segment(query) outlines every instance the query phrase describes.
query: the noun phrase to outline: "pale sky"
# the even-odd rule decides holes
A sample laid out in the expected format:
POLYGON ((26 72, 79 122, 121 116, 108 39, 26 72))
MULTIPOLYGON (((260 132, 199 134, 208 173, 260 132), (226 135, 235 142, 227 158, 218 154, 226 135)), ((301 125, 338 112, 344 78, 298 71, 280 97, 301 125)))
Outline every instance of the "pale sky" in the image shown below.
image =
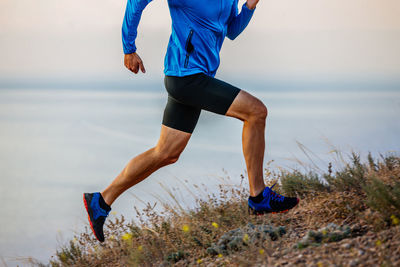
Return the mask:
MULTIPOLYGON (((331 77, 358 78, 368 77, 387 78, 400 77, 400 0, 261 0, 250 24, 243 34, 233 42, 226 39, 221 55, 222 59, 219 74, 245 74, 251 77, 275 77, 288 78, 331 77)), ((0 79, 27 78, 80 79, 101 77, 105 79, 117 79, 129 76, 122 66, 122 49, 120 32, 126 1, 103 0, 0 0, 0 79)), ((154 0, 146 9, 142 17, 137 43, 138 51, 145 63, 148 77, 162 77, 163 61, 170 31, 170 22, 167 0, 154 0)))

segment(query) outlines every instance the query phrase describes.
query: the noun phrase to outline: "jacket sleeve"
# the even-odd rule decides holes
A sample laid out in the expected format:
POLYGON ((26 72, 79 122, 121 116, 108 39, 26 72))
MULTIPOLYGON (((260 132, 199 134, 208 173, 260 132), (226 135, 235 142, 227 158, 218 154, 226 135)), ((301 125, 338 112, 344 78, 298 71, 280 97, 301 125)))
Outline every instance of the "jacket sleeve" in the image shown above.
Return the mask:
POLYGON ((233 5, 230 17, 228 20, 227 35, 228 39, 234 40, 246 27, 250 21, 254 12, 255 9, 252 10, 247 7, 245 2, 244 5, 243 3, 242 9, 240 14, 238 14, 238 1, 236 0, 233 5))
POLYGON ((137 30, 138 26, 141 16, 143 9, 153 0, 128 0, 127 3, 125 14, 123 21, 122 30, 122 39, 124 54, 128 54, 136 52, 135 40, 137 36, 137 30))

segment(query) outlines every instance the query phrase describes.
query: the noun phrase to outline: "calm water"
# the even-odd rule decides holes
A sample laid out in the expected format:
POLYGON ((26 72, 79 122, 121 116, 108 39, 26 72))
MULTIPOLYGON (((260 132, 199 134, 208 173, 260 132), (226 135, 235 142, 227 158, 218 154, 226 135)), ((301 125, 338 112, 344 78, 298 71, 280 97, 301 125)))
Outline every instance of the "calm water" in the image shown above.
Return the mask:
MULTIPOLYGON (((120 171, 130 158, 154 145, 158 137, 166 95, 163 90, 145 90, 138 92, 122 91, 17 89, 13 90, 0 89, 0 200, 2 204, 2 213, 0 223, 0 256, 11 266, 15 264, 14 258, 31 256, 46 262, 49 257, 54 254, 58 245, 65 242, 86 225, 86 216, 82 205, 81 192, 102 190, 120 171)), ((296 159, 311 163, 299 147, 298 142, 306 146, 312 153, 311 157, 319 167, 324 168, 333 157, 332 144, 346 154, 354 150, 366 155, 369 150, 376 155, 400 150, 400 91, 355 91, 338 90, 283 92, 266 92, 261 90, 252 92, 269 107, 269 116, 267 124, 267 147, 265 161, 274 159, 274 166, 297 167, 296 159)), ((144 207, 138 198, 144 201, 153 201, 157 198, 168 202, 168 198, 159 183, 182 190, 176 192, 177 198, 185 202, 188 208, 193 204, 192 197, 179 181, 187 180, 191 183, 204 183, 212 191, 217 191, 215 185, 221 182, 220 177, 226 176, 224 168, 234 182, 240 182, 239 174, 244 173, 245 165, 241 153, 241 121, 203 112, 197 127, 187 148, 177 164, 164 168, 132 189, 115 203, 113 210, 130 218, 134 217, 133 206, 144 207)))

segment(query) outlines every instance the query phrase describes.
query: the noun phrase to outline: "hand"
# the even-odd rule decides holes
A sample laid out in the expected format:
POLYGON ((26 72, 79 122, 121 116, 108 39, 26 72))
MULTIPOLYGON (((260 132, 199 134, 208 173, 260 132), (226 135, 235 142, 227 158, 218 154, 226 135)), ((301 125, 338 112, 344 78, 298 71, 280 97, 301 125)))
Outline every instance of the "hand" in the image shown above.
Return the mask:
POLYGON ((144 67, 143 62, 137 53, 135 52, 136 53, 126 54, 125 53, 124 59, 124 63, 125 67, 136 74, 139 72, 139 68, 144 73, 146 72, 144 67))
POLYGON ((257 4, 259 1, 260 0, 247 0, 246 5, 249 9, 255 9, 257 4))

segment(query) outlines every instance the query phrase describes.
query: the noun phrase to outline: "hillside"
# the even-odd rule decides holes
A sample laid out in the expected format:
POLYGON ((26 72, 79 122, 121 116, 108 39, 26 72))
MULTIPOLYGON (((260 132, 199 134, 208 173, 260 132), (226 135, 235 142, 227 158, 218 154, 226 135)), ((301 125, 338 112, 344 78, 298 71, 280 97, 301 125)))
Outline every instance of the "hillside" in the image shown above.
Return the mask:
POLYGON ((198 209, 186 211, 175 206, 165 205, 165 210, 162 214, 154 212, 150 205, 143 211, 137 211, 139 223, 128 222, 122 217, 111 216, 106 228, 107 241, 102 245, 96 241, 89 230, 70 241, 69 245, 58 249, 57 253, 50 262, 50 266, 286 266, 391 266, 400 266, 400 157, 392 154, 375 159, 370 155, 363 161, 353 153, 349 160, 334 170, 331 164, 325 172, 318 171, 302 172, 294 170, 266 171, 266 180, 269 185, 278 181, 274 189, 285 195, 297 195, 301 200, 296 208, 284 214, 272 214, 260 216, 249 215, 247 209, 247 189, 240 186, 235 187, 221 185, 219 196, 212 195, 206 200, 197 200, 198 209))

